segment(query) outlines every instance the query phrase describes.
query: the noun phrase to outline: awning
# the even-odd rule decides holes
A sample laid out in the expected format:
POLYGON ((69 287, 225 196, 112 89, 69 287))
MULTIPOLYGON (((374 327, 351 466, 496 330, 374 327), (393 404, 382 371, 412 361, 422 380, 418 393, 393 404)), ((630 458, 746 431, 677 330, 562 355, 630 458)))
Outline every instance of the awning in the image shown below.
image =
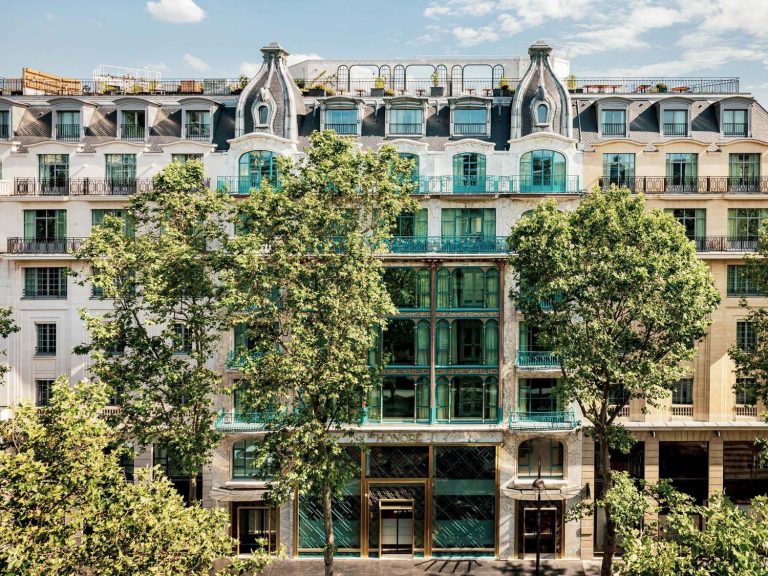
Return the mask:
POLYGON ((210 496, 214 501, 223 502, 247 502, 264 500, 269 491, 265 489, 258 490, 254 489, 236 489, 216 488, 217 487, 210 489, 210 496))

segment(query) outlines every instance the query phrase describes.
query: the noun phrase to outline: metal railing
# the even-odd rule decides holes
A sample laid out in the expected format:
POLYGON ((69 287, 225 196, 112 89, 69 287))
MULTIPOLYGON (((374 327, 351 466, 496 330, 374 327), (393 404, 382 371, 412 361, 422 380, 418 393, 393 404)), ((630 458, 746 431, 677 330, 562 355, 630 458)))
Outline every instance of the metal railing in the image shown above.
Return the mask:
POLYGON ((56 139, 63 141, 79 141, 81 133, 80 126, 79 124, 56 124, 56 139))
POLYGON ((671 405, 670 412, 672 416, 680 416, 682 417, 693 416, 693 405, 671 405))
MULTIPOLYGON (((264 178, 260 177, 242 176, 219 176, 217 179, 217 191, 238 195, 245 195, 249 194, 251 190, 259 189, 264 178)), ((279 182, 275 179, 266 179, 274 187, 279 189, 279 182)))
POLYGON ((582 78, 568 79, 566 83, 569 91, 580 93, 659 93, 734 94, 739 93, 739 79, 735 77, 697 77, 685 78, 643 77, 633 78, 615 77, 607 78, 582 78))
POLYGON ((327 130, 331 130, 335 131, 338 135, 356 135, 357 131, 358 123, 326 123, 324 127, 327 130))
POLYGON ((687 123, 663 123, 663 134, 666 136, 679 136, 683 137, 687 136, 688 132, 688 127, 687 123))
POLYGON ((121 124, 121 140, 137 140, 141 141, 145 139, 145 126, 136 124, 127 123, 121 124))
POLYGON ((13 195, 22 196, 56 196, 79 195, 129 195, 138 192, 152 191, 153 186, 153 178, 86 178, 70 179, 66 178, 54 179, 42 179, 18 177, 14 179, 13 195))
POLYGON ((487 125, 484 121, 483 123, 454 123, 453 128, 453 133, 456 135, 486 135, 487 131, 487 125))
POLYGON ((69 238, 46 240, 27 239, 16 237, 9 237, 7 240, 7 252, 10 254, 71 254, 78 250, 82 247, 85 238, 69 238))
POLYGON ((467 175, 465 176, 422 176, 417 178, 418 187, 413 193, 423 195, 460 194, 504 194, 508 193, 557 194, 565 193, 570 194, 581 193, 578 176, 568 176, 545 181, 540 179, 534 180, 530 177, 510 176, 489 176, 467 175))
POLYGON ((732 238, 725 236, 709 236, 705 237, 697 237, 692 240, 695 243, 697 252, 751 252, 756 251, 759 247, 759 240, 755 238, 754 239, 748 238, 732 238))
POLYGON ((420 254, 424 253, 453 254, 502 254, 508 252, 507 243, 507 237, 499 236, 497 237, 398 237, 390 238, 386 243, 390 252, 396 254, 420 254))
POLYGON ((514 430, 536 431, 557 430, 570 430, 578 427, 580 423, 576 418, 573 410, 567 410, 563 411, 541 412, 528 412, 514 411, 509 414, 509 429, 514 430))
POLYGON ((601 128, 601 132, 603 136, 626 136, 626 123, 602 123, 601 128))
POLYGON ((748 133, 747 129, 748 125, 745 123, 723 123, 723 132, 724 136, 742 136, 746 137, 748 133))
POLYGON ((192 140, 207 140, 211 138, 211 125, 207 123, 186 123, 186 138, 192 140))
POLYGON ((741 177, 719 176, 685 177, 638 176, 620 178, 602 177, 598 178, 598 186, 603 189, 608 189, 612 183, 622 187, 628 187, 632 192, 650 194, 673 193, 717 193, 721 194, 736 193, 752 194, 757 193, 768 193, 768 177, 741 177))
POLYGON ((242 432, 263 430, 276 416, 276 411, 252 412, 243 412, 225 411, 222 409, 218 413, 213 427, 218 431, 223 432, 242 432))
POLYGON ((422 123, 389 123, 389 135, 416 135, 422 133, 422 123))
POLYGON ((237 370, 242 369, 246 364, 249 355, 253 360, 261 356, 261 352, 234 351, 229 351, 226 362, 226 369, 237 370))
POLYGON ((9 124, 3 123, 4 124, 0 124, 0 140, 8 140, 10 137, 10 129, 9 124))
POLYGON ((22 78, 0 78, 0 95, 20 95, 26 92, 38 94, 43 93, 47 95, 92 96, 189 94, 222 95, 238 94, 244 86, 244 82, 239 78, 223 78, 169 79, 157 80, 117 76, 98 80, 84 79, 59 85, 25 85, 22 78))
POLYGON ((421 97, 440 97, 468 95, 481 96, 505 96, 509 97, 519 84, 520 79, 507 79, 507 88, 503 89, 498 86, 498 81, 494 82, 491 78, 485 79, 466 79, 453 81, 450 77, 440 80, 436 83, 431 79, 425 78, 408 78, 402 79, 386 78, 382 87, 381 80, 371 79, 338 78, 334 76, 314 79, 310 82, 300 78, 295 79, 306 95, 319 97, 335 95, 345 95, 363 97, 372 96, 377 97, 406 95, 421 97))
POLYGON ((555 354, 550 351, 528 351, 518 350, 515 366, 520 369, 525 369, 560 370, 560 360, 555 354))
POLYGON ((22 298, 29 299, 67 299, 67 290, 66 285, 62 285, 61 287, 48 289, 28 289, 24 288, 22 291, 22 298))

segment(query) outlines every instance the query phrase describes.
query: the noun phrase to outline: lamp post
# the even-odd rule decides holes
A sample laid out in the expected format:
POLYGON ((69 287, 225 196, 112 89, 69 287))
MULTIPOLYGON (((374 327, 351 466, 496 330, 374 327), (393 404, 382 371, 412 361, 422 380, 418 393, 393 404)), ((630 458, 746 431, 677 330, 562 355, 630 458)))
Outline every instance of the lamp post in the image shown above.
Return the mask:
POLYGON ((541 476, 541 460, 539 457, 538 464, 538 470, 537 477, 532 484, 532 488, 537 494, 537 509, 536 532, 536 555, 535 576, 540 576, 541 535, 541 495, 545 488, 544 482, 541 476))

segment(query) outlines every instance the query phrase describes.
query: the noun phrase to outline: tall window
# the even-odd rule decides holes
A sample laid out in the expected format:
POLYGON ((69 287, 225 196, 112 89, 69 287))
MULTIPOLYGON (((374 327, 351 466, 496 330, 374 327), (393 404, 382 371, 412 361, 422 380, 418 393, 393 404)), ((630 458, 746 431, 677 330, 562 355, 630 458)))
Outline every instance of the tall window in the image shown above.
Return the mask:
POLYGON ((65 240, 67 233, 66 210, 24 210, 24 240, 47 241, 65 240))
POLYGON ((239 193, 246 193, 251 189, 260 187, 262 179, 266 179, 272 186, 276 185, 278 176, 277 155, 270 151, 252 151, 241 155, 239 162, 239 193))
POLYGON ((522 155, 520 162, 520 191, 526 193, 566 192, 566 160, 564 155, 558 152, 550 150, 533 150, 522 155))
POLYGON ((422 133, 423 119, 423 109, 401 109, 393 108, 389 110, 389 133, 395 135, 395 134, 404 135, 419 135, 422 133))
POLYGON ((416 322, 410 319, 391 319, 383 333, 383 351, 390 365, 417 365, 424 366, 429 364, 430 341, 430 330, 429 323, 424 320, 416 322))
POLYGON ((626 115, 625 110, 611 110, 602 110, 601 127, 602 136, 626 136, 626 115))
POLYGON ((607 188, 612 184, 624 187, 628 187, 634 191, 635 154, 627 153, 621 154, 603 154, 603 187, 607 188))
POLYGON ((55 323, 35 323, 36 331, 36 338, 37 344, 35 353, 38 355, 55 355, 57 348, 57 327, 55 323))
POLYGON ((672 389, 672 405, 689 405, 693 404, 693 398, 692 394, 693 390, 693 378, 684 378, 674 382, 672 389))
POLYGON ((666 188, 668 191, 691 192, 697 192, 697 168, 698 154, 692 153, 668 153, 666 156, 666 188))
POLYGON ((55 380, 49 379, 35 379, 35 392, 36 390, 35 403, 36 406, 47 406, 50 402, 52 387, 55 380))
POLYGON ((355 135, 358 133, 357 112, 356 108, 348 109, 325 109, 325 129, 332 130, 341 135, 355 135))
POLYGON ((429 269, 409 267, 390 267, 385 269, 383 278, 394 305, 401 309, 429 309, 431 297, 431 274, 429 269))
POLYGON ((756 153, 731 153, 729 156, 729 191, 742 191, 746 192, 759 191, 760 165, 760 154, 756 153))
POLYGON ((437 379, 436 386, 436 404, 437 420, 442 421, 467 420, 496 422, 499 414, 498 399, 498 379, 493 376, 484 377, 465 375, 460 375, 449 378, 442 376, 437 379))
POLYGON ((454 193, 482 193, 486 191, 486 159, 485 155, 476 153, 464 153, 453 156, 453 189, 454 193))
POLYGON ((763 220, 768 216, 768 209, 746 208, 730 208, 728 211, 728 239, 732 247, 737 247, 742 250, 752 250, 756 248, 759 237, 760 228, 763 220))
POLYGON ((209 139, 211 136, 211 132, 210 111, 195 111, 191 110, 186 112, 186 118, 187 122, 186 127, 186 136, 190 139, 209 139))
POLYGON ((465 238, 469 237, 480 238, 495 238, 496 234, 496 213, 495 209, 453 209, 443 208, 441 212, 441 230, 443 238, 458 237, 465 238))
POLYGON ((125 140, 143 140, 145 137, 145 111, 122 111, 121 137, 125 140))
POLYGON ((546 104, 539 104, 537 108, 537 124, 548 124, 548 114, 549 110, 546 104))
POLYGON ((261 470, 258 464, 258 442, 255 440, 241 440, 234 443, 232 449, 232 480, 246 480, 265 479, 261 470))
POLYGON ((761 296, 765 295, 764 290, 747 275, 747 267, 743 265, 728 265, 727 272, 727 296, 761 296))
POLYGON ((67 294, 67 269, 63 267, 42 267, 38 268, 25 268, 24 271, 25 280, 23 296, 26 298, 66 298, 67 294))
POLYGON ((562 477, 564 466, 564 451, 562 443, 554 440, 533 439, 521 443, 518 452, 518 475, 522 477, 535 477, 538 473, 538 463, 541 462, 541 473, 542 477, 562 477))
POLYGON ((687 136, 688 131, 687 110, 665 110, 663 117, 663 134, 666 136, 676 136, 683 137, 687 136))
POLYGON ((0 111, 0 139, 5 140, 10 138, 10 116, 8 111, 0 111))
POLYGON ((428 234, 428 209, 420 209, 415 213, 404 213, 398 216, 396 220, 392 235, 398 238, 409 238, 414 237, 425 238, 428 234))
POLYGON ((112 208, 110 209, 92 209, 92 228, 104 224, 105 217, 109 216, 120 219, 125 220, 125 232, 129 237, 134 235, 135 231, 135 223, 133 218, 128 214, 127 210, 120 208, 112 208))
POLYGON ((71 141, 77 141, 80 137, 80 111, 59 111, 57 114, 56 136, 58 140, 71 141))
POLYGON ((111 193, 128 194, 136 191, 136 154, 106 154, 106 176, 109 189, 111 193))
POLYGON ((520 379, 519 385, 518 406, 519 411, 524 412, 553 412, 558 410, 559 406, 559 401, 557 395, 557 379, 551 378, 538 378, 536 379, 520 379))
POLYGON ((39 178, 41 181, 41 191, 44 193, 57 194, 66 194, 67 190, 69 175, 69 156, 66 154, 38 154, 39 174, 39 178))
POLYGON ((454 119, 453 130, 455 135, 485 135, 487 128, 487 110, 484 108, 480 109, 456 108, 454 111, 454 119))
POLYGON ((750 377, 741 377, 737 379, 735 387, 735 401, 736 405, 753 406, 757 403, 757 395, 755 389, 754 379, 750 377))
POLYGON ((477 268, 440 268, 437 273, 437 309, 474 308, 497 309, 499 305, 499 272, 495 267, 484 270, 477 268))
POLYGON ((499 344, 499 335, 498 320, 488 320, 484 322, 478 319, 456 320, 452 322, 444 319, 438 321, 436 325, 436 365, 477 365, 494 366, 498 364, 499 344))
POLYGON ((419 180, 420 172, 419 157, 417 154, 407 153, 398 153, 401 158, 410 160, 413 162, 413 166, 411 174, 411 178, 414 182, 419 180))
POLYGON ((665 211, 673 216, 685 229, 686 237, 691 240, 698 240, 706 237, 706 209, 678 208, 674 209, 665 209, 665 211))
POLYGON ((751 351, 755 349, 756 343, 756 332, 754 326, 751 322, 743 321, 737 321, 736 333, 737 345, 742 351, 751 351))
POLYGON ((723 134, 726 136, 746 137, 748 133, 748 111, 744 109, 730 110, 727 109, 723 111, 723 134))
POLYGON ((175 332, 178 347, 176 352, 182 354, 190 354, 192 351, 192 342, 189 327, 181 323, 174 323, 174 334, 175 332))

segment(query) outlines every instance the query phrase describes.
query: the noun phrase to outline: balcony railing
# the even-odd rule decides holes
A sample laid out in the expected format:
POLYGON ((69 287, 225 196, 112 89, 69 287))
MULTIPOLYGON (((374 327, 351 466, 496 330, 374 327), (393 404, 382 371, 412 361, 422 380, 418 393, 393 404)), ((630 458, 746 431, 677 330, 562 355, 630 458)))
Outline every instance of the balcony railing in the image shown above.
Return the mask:
POLYGON ((66 141, 79 141, 81 132, 79 124, 57 124, 56 129, 56 136, 57 140, 66 141))
POLYGON ((724 136, 739 137, 739 136, 746 137, 748 134, 748 125, 745 123, 723 123, 723 132, 724 136))
MULTIPOLYGON (((152 191, 153 179, 149 178, 84 178, 72 179, 66 178, 50 179, 22 178, 18 177, 14 179, 13 195, 24 196, 56 196, 79 195, 129 195, 138 192, 152 191)), ((209 187, 209 180, 205 179, 205 185, 209 187)))
POLYGON ((693 416, 693 405, 671 405, 670 410, 672 416, 682 417, 686 417, 693 416))
POLYGON ((386 79, 384 86, 381 86, 380 80, 372 79, 339 78, 335 76, 320 78, 314 78, 310 81, 297 78, 297 82, 309 96, 351 95, 360 97, 367 96, 398 96, 407 95, 421 97, 442 97, 466 95, 483 96, 511 96, 511 89, 516 89, 519 83, 519 79, 507 79, 509 89, 501 89, 498 85, 498 80, 486 79, 465 79, 453 80, 449 77, 445 78, 438 78, 436 86, 431 78, 412 78, 409 73, 408 78, 401 79, 390 77, 386 79))
POLYGON ((612 183, 622 187, 628 187, 632 192, 650 194, 673 193, 698 193, 739 194, 768 193, 768 177, 733 177, 723 176, 689 177, 638 176, 616 178, 604 177, 598 178, 598 186, 604 189, 608 189, 612 183))
POLYGON ((698 237, 693 239, 697 252, 751 252, 756 251, 759 247, 759 243, 758 239, 746 239, 732 238, 725 236, 711 236, 706 237, 698 237))
POLYGON ((389 135, 420 135, 422 132, 422 123, 389 123, 389 135))
POLYGON ((8 140, 10 137, 10 128, 8 124, 4 123, 0 125, 0 140, 8 140))
POLYGON ((145 140, 145 126, 130 123, 126 124, 121 124, 121 139, 125 140, 134 141, 141 141, 145 140))
POLYGON ((579 176, 570 176, 548 180, 533 179, 529 177, 513 176, 490 176, 467 175, 463 176, 422 176, 418 178, 418 185, 415 194, 428 195, 467 194, 510 194, 517 193, 550 194, 566 193, 571 194, 580 193, 579 176))
POLYGON ((17 237, 11 237, 7 239, 7 252, 10 254, 69 254, 73 253, 81 248, 85 238, 70 238, 47 240, 26 239, 17 237))
MULTIPOLYGON (((237 195, 245 195, 249 194, 251 190, 256 190, 260 188, 262 181, 262 177, 238 176, 219 176, 217 179, 217 190, 221 192, 237 195)), ((279 182, 275 179, 269 179, 271 185, 279 189, 279 182)))
POLYGON ((560 430, 569 430, 574 429, 579 426, 579 422, 576 418, 572 410, 564 411, 542 412, 524 412, 514 411, 509 414, 509 428, 512 430, 535 431, 560 430))
POLYGON ((520 369, 531 370, 556 370, 560 369, 560 362, 558 357, 550 351, 528 351, 518 350, 515 366, 520 369))
POLYGON ((326 123, 324 127, 327 130, 331 130, 335 131, 338 135, 357 135, 357 123, 326 123))
POLYGON ((601 132, 603 136, 626 136, 626 123, 602 123, 601 132))
POLYGON ((498 237, 395 237, 388 240, 387 245, 391 253, 398 254, 427 254, 431 253, 446 254, 471 254, 504 253, 508 252, 506 237, 500 236, 498 237))
POLYGON ((734 408, 735 416, 757 417, 757 407, 754 405, 736 405, 734 408))
POLYGON ((487 131, 487 125, 484 121, 483 123, 454 123, 453 128, 454 134, 459 135, 486 135, 487 131))
MULTIPOLYGON (((243 368, 247 360, 249 353, 246 351, 241 352, 229 351, 226 362, 226 368, 233 370, 238 370, 243 368)), ((260 357, 261 353, 257 352, 251 352, 250 355, 253 359, 260 357)))
POLYGON ((276 414, 274 411, 255 412, 231 412, 220 410, 215 421, 214 426, 217 431, 224 432, 245 432, 262 430, 275 418, 276 414))
POLYGON ((687 123, 663 123, 663 134, 666 136, 676 136, 683 137, 687 136, 688 131, 688 127, 687 123))
POLYGON ((67 289, 65 284, 60 287, 47 289, 23 289, 22 294, 22 298, 29 299, 67 299, 67 289))
POLYGON ((211 137, 211 128, 210 124, 204 123, 186 123, 186 138, 192 140, 209 140, 211 137))

